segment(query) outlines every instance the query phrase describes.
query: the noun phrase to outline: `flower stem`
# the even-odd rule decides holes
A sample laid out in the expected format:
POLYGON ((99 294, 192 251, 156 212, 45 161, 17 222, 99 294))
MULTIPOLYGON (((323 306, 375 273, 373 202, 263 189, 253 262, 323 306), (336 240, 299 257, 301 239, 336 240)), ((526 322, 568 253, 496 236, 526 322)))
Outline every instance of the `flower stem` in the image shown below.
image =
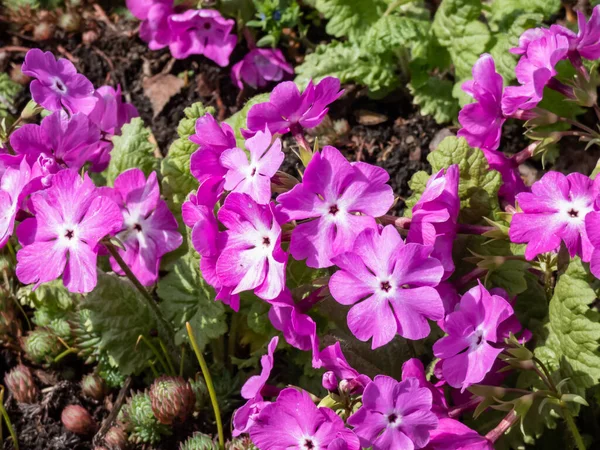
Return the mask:
POLYGON ((158 338, 160 346, 162 351, 165 356, 169 369, 170 373, 174 376, 176 375, 175 369, 167 350, 165 345, 162 339, 158 338))
POLYGON ((518 416, 514 409, 509 412, 495 428, 486 434, 485 438, 492 443, 494 443, 511 427, 517 422, 518 416))
POLYGON ((3 403, 4 399, 4 386, 0 386, 0 413, 4 419, 6 425, 12 438, 15 450, 19 450, 19 445, 17 436, 15 431, 12 426, 12 424, 3 403))
MULTIPOLYGON (((567 118, 561 117, 560 116, 559 121, 569 124, 580 129, 593 136, 594 136, 598 133, 594 131, 594 130, 587 126, 575 120, 574 120, 567 118)), ((569 134, 563 134, 567 132, 562 132, 559 134, 567 136, 569 134)), ((574 134, 572 134, 576 136, 578 135, 574 134)))
POLYGON ((208 389, 216 420, 218 432, 220 449, 223 450, 225 444, 223 427, 216 393, 210 372, 206 362, 199 348, 191 326, 189 322, 186 322, 186 328, 193 349, 200 365, 202 373, 205 379, 207 388, 208 389))
POLYGON ((574 420, 567 406, 561 403, 561 408, 564 418, 571 433, 575 441, 576 447, 577 445, 578 450, 586 450, 585 444, 574 420))
POLYGON ((540 145, 541 141, 536 141, 529 145, 525 148, 519 152, 512 155, 511 159, 513 163, 517 166, 523 163, 532 157, 536 148, 540 145))
POLYGON ((54 363, 57 363, 70 354, 76 353, 77 351, 77 350, 73 348, 69 348, 60 354, 54 359, 54 363))
POLYGON ((138 338, 138 342, 142 341, 143 342, 147 345, 151 352, 155 355, 156 359, 161 365, 164 371, 164 373, 169 373, 169 368, 166 363, 162 356, 156 347, 142 334, 140 334, 138 338))
POLYGON ((456 419, 462 415, 462 413, 472 408, 477 406, 484 400, 483 397, 477 397, 472 399, 465 403, 452 408, 448 410, 448 416, 452 419, 456 419))

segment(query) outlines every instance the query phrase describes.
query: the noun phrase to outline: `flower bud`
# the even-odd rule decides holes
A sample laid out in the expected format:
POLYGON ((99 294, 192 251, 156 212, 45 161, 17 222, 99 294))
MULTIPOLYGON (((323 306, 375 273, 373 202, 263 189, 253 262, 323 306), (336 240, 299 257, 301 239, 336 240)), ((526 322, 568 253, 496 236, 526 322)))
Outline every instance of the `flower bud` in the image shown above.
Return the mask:
POLYGON ((81 406, 77 405, 69 405, 62 411, 61 420, 66 429, 76 434, 83 435, 88 435, 93 433, 96 429, 96 424, 95 422, 87 410, 81 406))
POLYGON ((83 395, 98 401, 102 401, 106 394, 106 386, 102 378, 95 374, 89 374, 84 376, 81 382, 81 387, 83 395))
POLYGON ((37 397, 39 393, 39 391, 36 385, 31 372, 28 367, 21 364, 18 365, 6 375, 4 380, 7 387, 17 402, 30 404, 35 403, 37 397))
POLYGON ((329 371, 324 373, 322 379, 322 383, 323 387, 329 391, 333 391, 331 392, 337 391, 338 385, 337 377, 336 376, 332 371, 329 371))
POLYGON ((162 376, 154 381, 150 389, 149 393, 151 401, 152 410, 157 419, 163 424, 169 425, 176 421, 183 422, 192 411, 196 401, 196 396, 189 383, 180 377, 176 377, 162 376))
POLYGON ((28 121, 32 119, 42 112, 44 108, 36 103, 34 100, 30 100, 22 111, 20 116, 23 120, 28 121))
POLYGON ((275 175, 271 179, 271 183, 272 191, 276 193, 282 193, 287 192, 299 183, 299 180, 291 175, 281 171, 277 171, 275 175))
POLYGON ((219 447, 212 437, 208 435, 199 432, 195 432, 193 436, 180 445, 180 450, 217 450, 219 447))
POLYGON ((113 448, 117 449, 122 450, 126 448, 128 443, 127 439, 127 435, 121 427, 117 426, 112 426, 107 432, 104 439, 106 444, 113 448))

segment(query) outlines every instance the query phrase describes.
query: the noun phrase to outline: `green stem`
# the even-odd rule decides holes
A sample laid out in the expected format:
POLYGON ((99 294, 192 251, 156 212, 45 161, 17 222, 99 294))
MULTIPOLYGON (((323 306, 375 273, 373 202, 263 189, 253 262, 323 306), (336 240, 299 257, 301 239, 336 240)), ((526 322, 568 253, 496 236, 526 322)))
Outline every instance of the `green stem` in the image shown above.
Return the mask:
POLYGON ((215 415, 217 426, 219 439, 220 449, 223 450, 225 444, 223 427, 216 393, 212 379, 206 362, 199 348, 192 329, 190 323, 186 321, 186 327, 190 341, 199 363, 205 380, 215 415))
POLYGON ((181 377, 183 376, 184 368, 184 364, 186 353, 186 347, 182 345, 181 350, 181 355, 179 371, 179 376, 181 377))
POLYGON ((156 369, 155 366, 154 362, 150 361, 149 360, 149 365, 153 374, 155 378, 158 378, 159 376, 159 374, 156 369))
POLYGON ((77 352, 77 350, 73 348, 69 348, 57 356, 54 360, 54 363, 57 363, 70 354, 78 353, 77 352))
POLYGON ((19 450, 19 445, 16 433, 13 428, 10 419, 6 410, 3 403, 4 397, 4 386, 0 386, 0 413, 3 417, 10 434, 13 440, 15 450, 19 450))
MULTIPOLYGON (((550 389, 551 390, 556 393, 559 394, 558 390, 552 378, 550 373, 546 367, 541 360, 534 356, 532 359, 536 365, 538 365, 542 370, 544 375, 547 381, 545 381, 545 382, 550 389)), ((541 377, 541 373, 540 375, 538 371, 538 376, 539 374, 543 381, 544 377, 541 377)))
POLYGON ((163 368, 165 374, 166 373, 170 373, 169 368, 166 362, 163 358, 161 354, 158 350, 144 335, 140 335, 138 338, 138 342, 140 341, 144 342, 155 356, 163 368))
POLYGON ((172 376, 176 375, 175 369, 167 351, 166 347, 162 339, 158 338, 160 346, 162 351, 165 356, 167 363, 169 367, 169 370, 172 376))
POLYGON ((567 406, 561 403, 561 409, 563 413, 564 418, 571 433, 575 441, 576 445, 579 450, 586 450, 585 444, 574 420, 567 406))
POLYGON ((12 258, 14 263, 16 264, 17 262, 16 254, 11 242, 10 243, 10 238, 7 242, 7 247, 12 258))

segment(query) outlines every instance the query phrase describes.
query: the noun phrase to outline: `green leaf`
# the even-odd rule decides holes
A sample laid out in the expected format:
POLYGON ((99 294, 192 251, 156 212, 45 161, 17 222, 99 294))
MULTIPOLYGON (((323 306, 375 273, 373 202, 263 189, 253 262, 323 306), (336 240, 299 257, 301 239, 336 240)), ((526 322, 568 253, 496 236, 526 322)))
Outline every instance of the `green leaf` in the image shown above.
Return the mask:
POLYGON ((341 37, 345 36, 356 37, 363 34, 380 18, 387 8, 387 3, 383 0, 316 0, 315 8, 329 20, 326 26, 327 33, 336 37, 341 37))
POLYGON ((112 186, 117 176, 126 170, 133 168, 140 168, 147 177, 153 171, 158 169, 158 160, 156 156, 157 148, 156 144, 150 142, 151 133, 149 129, 145 127, 142 119, 138 117, 122 127, 121 136, 114 136, 112 140, 114 147, 111 153, 111 160, 106 172, 107 185, 112 186))
POLYGON ((491 286, 501 288, 507 291, 510 296, 516 295, 526 291, 528 286, 525 277, 528 265, 525 261, 515 260, 507 260, 499 267, 490 272, 487 281, 491 286))
POLYGON ((16 98, 22 89, 22 86, 12 80, 7 73, 0 73, 0 118, 17 114, 15 107, 15 102, 16 98))
POLYGON ((532 13, 541 14, 545 20, 559 11, 561 7, 561 0, 494 0, 491 5, 491 13, 489 17, 489 21, 494 30, 502 29, 506 30, 517 18, 525 14, 532 13))
POLYGON ((98 271, 98 285, 84 300, 81 307, 90 310, 90 319, 94 332, 101 337, 100 346, 117 362, 120 372, 126 375, 138 373, 146 367, 149 360, 153 358, 152 352, 142 343, 136 345, 141 334, 149 339, 152 330, 156 329, 156 324, 140 294, 130 281, 112 274, 108 274, 98 271))
POLYGON ((431 115, 437 123, 444 123, 453 121, 458 116, 459 106, 457 100, 452 96, 453 86, 452 81, 431 76, 427 76, 423 81, 418 81, 414 76, 408 86, 410 92, 413 96, 413 103, 419 106, 421 115, 431 115))
POLYGON ((412 209, 417 202, 421 195, 425 189, 430 176, 427 172, 423 171, 419 171, 414 174, 411 179, 408 183, 412 193, 410 197, 405 200, 406 207, 404 211, 404 217, 412 217, 412 209))
POLYGON ((533 332, 537 335, 537 331, 541 326, 542 322, 546 317, 548 313, 548 302, 544 288, 537 277, 528 271, 524 272, 524 279, 527 285, 527 289, 518 294, 514 305, 514 309, 518 319, 522 325, 533 332))
POLYGON ((327 270, 311 268, 307 266, 305 261, 298 261, 293 258, 289 258, 286 270, 286 282, 288 288, 293 289, 309 283, 318 278, 327 275, 327 270))
POLYGON ((248 100, 242 109, 224 121, 231 126, 235 133, 237 145, 240 148, 245 148, 245 141, 240 130, 247 127, 247 115, 252 106, 261 103, 269 102, 270 93, 263 93, 255 96, 248 100))
POLYGON ((318 46, 314 52, 306 56, 304 62, 295 68, 297 76, 295 81, 301 85, 306 85, 310 79, 317 81, 327 76, 337 77, 342 83, 353 82, 367 86, 369 90, 369 95, 375 98, 381 98, 400 85, 398 74, 398 63, 396 57, 390 53, 378 54, 351 42, 342 42, 334 41, 328 44, 318 46))
POLYGON ((198 265, 198 259, 189 251, 185 256, 179 259, 171 272, 159 281, 157 291, 158 295, 162 300, 159 306, 164 315, 175 326, 175 341, 176 345, 189 341, 185 325, 189 321, 201 350, 211 339, 215 339, 227 332, 227 328, 225 308, 221 302, 215 300, 215 292, 201 277, 198 265))
POLYGON ((600 338, 600 314, 597 310, 590 308, 590 304, 596 300, 596 293, 590 284, 595 280, 587 266, 583 264, 579 258, 574 258, 570 263, 565 273, 559 276, 549 307, 548 321, 545 327, 546 336, 545 342, 536 348, 535 353, 553 372, 557 370, 559 379, 569 378, 570 393, 584 395, 584 390, 600 383, 600 352, 598 347, 600 338))
POLYGON ((363 48, 373 53, 383 53, 389 51, 396 51, 402 47, 409 47, 415 44, 415 41, 421 41, 425 39, 430 27, 430 22, 424 19, 393 15, 388 15, 380 18, 368 31, 362 43, 363 48))

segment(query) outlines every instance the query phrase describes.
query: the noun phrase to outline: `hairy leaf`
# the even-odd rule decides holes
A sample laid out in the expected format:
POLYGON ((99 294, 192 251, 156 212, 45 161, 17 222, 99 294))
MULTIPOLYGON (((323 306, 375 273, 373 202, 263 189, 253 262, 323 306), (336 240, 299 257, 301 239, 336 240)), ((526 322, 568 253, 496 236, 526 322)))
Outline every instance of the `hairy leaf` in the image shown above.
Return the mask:
POLYGON ((315 8, 329 20, 326 26, 326 32, 331 35, 338 37, 348 36, 353 37, 359 36, 365 33, 380 17, 385 12, 387 5, 384 0, 316 0, 315 8))
POLYGON ((7 117, 10 115, 14 115, 17 113, 14 103, 18 94, 22 90, 22 86, 12 80, 7 73, 0 73, 0 118, 7 117))
POLYGON ((420 113, 424 115, 431 115, 437 123, 443 123, 450 122, 457 117, 459 106, 456 100, 452 95, 453 88, 453 84, 450 80, 442 79, 432 76, 427 76, 424 78, 415 78, 413 74, 413 78, 409 84, 408 87, 413 97, 413 103, 420 107, 420 113))
POLYGON ((489 21, 494 30, 502 29, 506 30, 518 17, 528 13, 534 13, 541 14, 546 20, 561 9, 561 0, 530 0, 526 1, 520 0, 494 0, 491 4, 491 13, 489 17, 489 21))
POLYGON ((368 31, 362 43, 363 47, 368 51, 375 53, 383 53, 389 51, 395 52, 402 47, 409 47, 415 44, 415 41, 421 41, 425 39, 430 27, 430 23, 427 19, 409 17, 394 15, 388 15, 380 18, 368 31))
POLYGON ((507 260, 499 267, 491 271, 488 276, 487 281, 490 286, 502 288, 511 296, 519 294, 527 290, 528 285, 524 275, 527 273, 527 264, 525 261, 515 260, 507 260))
POLYGON ((131 122, 123 126, 121 132, 121 136, 114 136, 112 139, 114 147, 111 153, 111 160, 106 172, 107 185, 112 186, 117 176, 124 171, 131 168, 140 168, 147 176, 153 171, 158 169, 159 162, 156 156, 157 151, 157 147, 155 143, 150 142, 151 133, 149 129, 145 127, 142 119, 138 117, 131 120, 131 122))

